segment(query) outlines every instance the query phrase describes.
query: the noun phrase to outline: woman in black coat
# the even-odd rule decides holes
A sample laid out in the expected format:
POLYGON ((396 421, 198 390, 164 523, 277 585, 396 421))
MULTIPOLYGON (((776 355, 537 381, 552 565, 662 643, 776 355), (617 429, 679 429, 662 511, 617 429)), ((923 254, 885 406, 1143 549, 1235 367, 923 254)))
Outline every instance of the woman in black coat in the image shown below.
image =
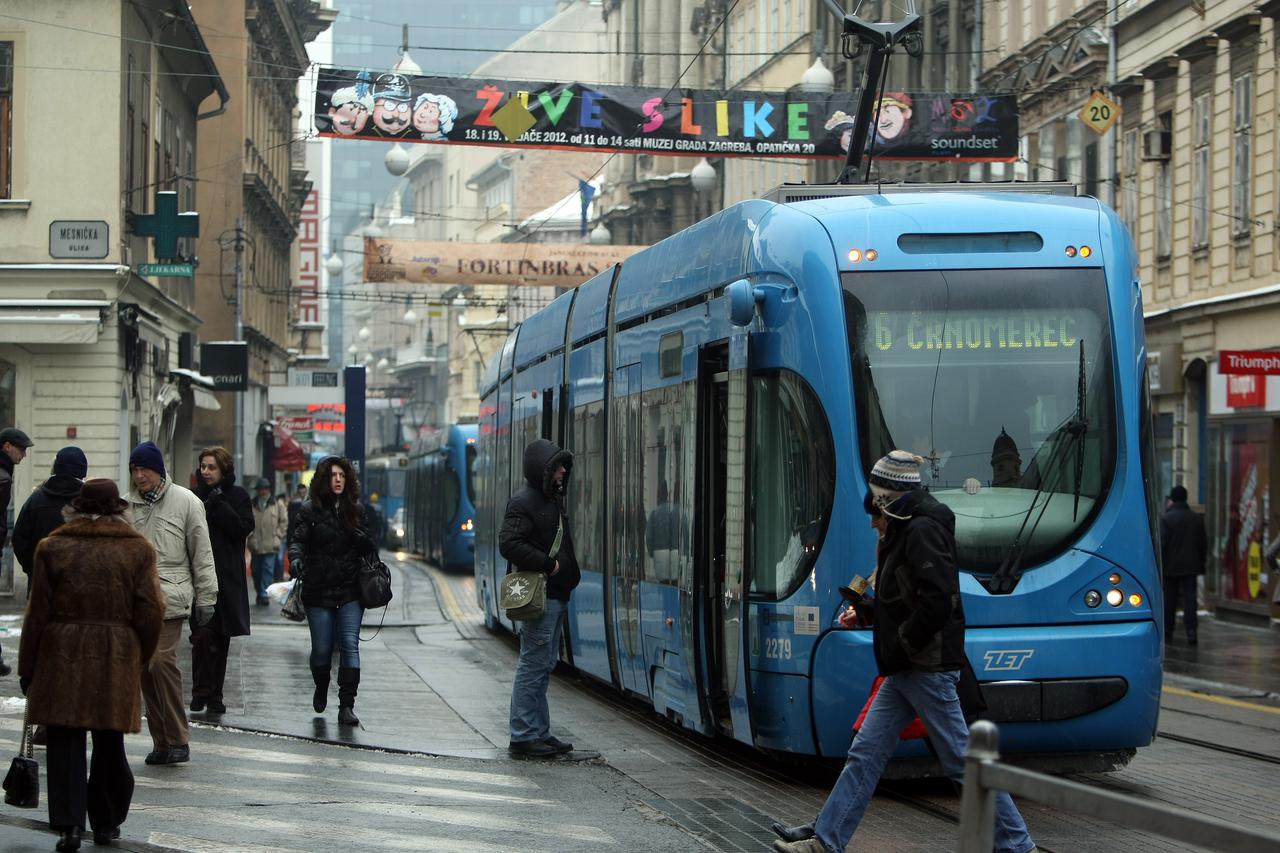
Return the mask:
POLYGON ((247 537, 255 527, 250 496, 246 490, 236 484, 232 457, 224 447, 212 447, 201 450, 199 460, 199 481, 194 492, 204 503, 218 583, 218 592, 214 618, 206 625, 192 628, 192 691, 191 710, 222 714, 227 710, 223 700, 223 687, 231 637, 248 635, 250 631, 245 551, 247 537))
POLYGON ((311 483, 309 499, 300 507, 289 549, 291 571, 301 585, 301 599, 306 609, 312 642, 310 662, 315 688, 312 705, 317 714, 325 711, 335 644, 340 652, 338 679, 340 707, 338 718, 339 725, 359 725, 353 709, 360 679, 359 632, 364 610, 360 598, 358 575, 362 559, 377 552, 368 531, 359 499, 359 486, 351 463, 343 457, 327 457, 319 463, 311 483))

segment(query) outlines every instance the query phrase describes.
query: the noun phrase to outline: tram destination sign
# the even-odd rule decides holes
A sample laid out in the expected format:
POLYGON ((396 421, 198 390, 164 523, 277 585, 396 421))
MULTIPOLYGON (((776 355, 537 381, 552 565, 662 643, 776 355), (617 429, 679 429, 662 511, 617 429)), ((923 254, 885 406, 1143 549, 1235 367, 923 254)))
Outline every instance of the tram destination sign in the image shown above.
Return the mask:
MULTIPOLYGON (((845 159, 860 99, 852 92, 810 96, 800 92, 676 89, 410 75, 325 67, 318 72, 313 121, 320 136, 411 142, 634 153, 677 156, 734 156, 845 159)), ((874 135, 874 157, 887 160, 950 160, 1011 163, 1018 155, 1018 116, 1015 95, 890 91, 877 100, 878 118, 874 135)))

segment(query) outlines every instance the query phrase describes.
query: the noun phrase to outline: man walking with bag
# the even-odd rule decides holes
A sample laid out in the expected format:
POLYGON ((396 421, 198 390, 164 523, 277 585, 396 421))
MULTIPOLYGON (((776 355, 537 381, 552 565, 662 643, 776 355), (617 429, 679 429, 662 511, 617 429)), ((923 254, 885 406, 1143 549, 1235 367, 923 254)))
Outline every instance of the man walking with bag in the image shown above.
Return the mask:
POLYGON ((524 485, 509 500, 499 538, 499 550, 515 570, 546 573, 546 605, 541 617, 520 622, 520 653, 513 684, 510 712, 510 751, 511 755, 546 758, 570 752, 573 746, 551 735, 547 693, 550 675, 556 663, 570 595, 580 580, 569 523, 562 504, 573 455, 545 439, 536 439, 524 451, 524 485))
MULTIPOLYGON (((879 553, 873 647, 879 672, 884 678, 849 749, 846 763, 816 820, 814 838, 773 842, 777 853, 839 853, 846 849, 864 814, 887 763, 899 743, 901 731, 918 715, 925 727, 944 773, 963 782, 964 759, 969 733, 957 691, 964 662, 965 625, 956 556, 953 512, 921 488, 920 457, 897 449, 875 463, 868 479, 874 502, 887 520, 879 553)), ((1027 853, 1036 849, 1022 817, 1006 791, 996 797, 994 849, 997 853, 1027 853)))

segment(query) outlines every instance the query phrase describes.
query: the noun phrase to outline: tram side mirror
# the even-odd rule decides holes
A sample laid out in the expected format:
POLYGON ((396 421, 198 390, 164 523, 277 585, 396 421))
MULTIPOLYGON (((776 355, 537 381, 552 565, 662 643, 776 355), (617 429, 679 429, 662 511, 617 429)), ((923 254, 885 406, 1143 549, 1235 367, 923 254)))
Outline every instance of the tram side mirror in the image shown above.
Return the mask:
POLYGON ((755 309, 757 302, 762 301, 763 292, 758 291, 746 279, 740 279, 728 285, 725 292, 729 302, 729 315, 731 323, 736 326, 749 326, 755 318, 755 309))

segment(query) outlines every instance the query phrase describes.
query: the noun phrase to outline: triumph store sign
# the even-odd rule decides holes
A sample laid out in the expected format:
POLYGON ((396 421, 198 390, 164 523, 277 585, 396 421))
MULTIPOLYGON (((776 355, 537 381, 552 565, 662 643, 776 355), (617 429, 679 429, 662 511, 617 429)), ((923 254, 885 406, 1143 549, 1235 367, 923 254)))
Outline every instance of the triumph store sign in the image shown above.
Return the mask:
POLYGON ((365 238, 364 281, 373 283, 440 284, 485 284, 573 288, 645 247, 632 245, 517 243, 471 243, 444 241, 391 241, 365 238))
MULTIPOLYGON (((314 108, 315 126, 321 136, 395 141, 694 156, 734 156, 843 159, 847 154, 858 108, 854 92, 810 97, 801 93, 664 89, 572 83, 530 82, 483 78, 454 78, 323 68, 319 71, 314 108)), ((877 101, 873 156, 887 160, 956 160, 974 162, 1012 162, 1018 154, 1018 119, 1015 94, 994 95, 888 91, 877 101)))

